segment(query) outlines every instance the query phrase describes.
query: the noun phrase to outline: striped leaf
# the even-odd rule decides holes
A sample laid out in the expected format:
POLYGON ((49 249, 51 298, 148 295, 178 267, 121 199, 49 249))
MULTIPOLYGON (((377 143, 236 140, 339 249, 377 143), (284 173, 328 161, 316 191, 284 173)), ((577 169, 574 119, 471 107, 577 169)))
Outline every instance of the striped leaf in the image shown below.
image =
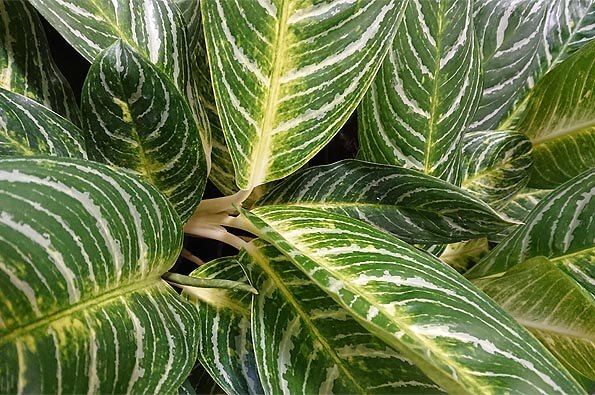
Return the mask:
POLYGON ((499 129, 507 129, 514 128, 526 109, 527 100, 534 85, 539 80, 556 65, 580 48, 595 38, 595 0, 554 0, 547 2, 547 13, 540 47, 537 54, 539 67, 527 81, 525 90, 521 96, 524 96, 522 100, 518 100, 513 109, 500 123, 499 129))
POLYGON ((487 203, 494 207, 500 207, 504 204, 513 196, 525 187, 529 180, 529 174, 532 163, 532 146, 529 140, 520 133, 507 131, 481 131, 467 133, 463 139, 462 187, 487 203))
POLYGON ((227 0, 202 1, 203 18, 216 98, 222 125, 234 165, 237 187, 247 189, 287 176, 302 166, 331 139, 348 118, 365 92, 388 49, 407 1, 395 0, 382 0, 370 2, 318 1, 261 0, 254 2, 227 0))
POLYGON ((200 6, 199 0, 172 0, 175 5, 177 6, 181 13, 186 29, 188 46, 191 56, 197 49, 199 45, 199 41, 203 39, 203 34, 201 21, 200 6))
POLYGON ((552 358, 545 348, 491 300, 453 270, 435 258, 374 227, 348 217, 309 208, 267 206, 243 213, 259 230, 262 236, 278 248, 365 327, 414 362, 424 373, 448 392, 460 394, 497 393, 582 393, 581 388, 559 362, 552 358))
POLYGON ((315 167, 299 172, 269 192, 257 205, 299 205, 347 215, 364 221, 396 234, 399 238, 412 243, 448 243, 471 239, 503 230, 510 225, 486 204, 457 187, 443 181, 417 171, 395 166, 368 163, 355 160, 345 160, 334 164, 315 167))
POLYGON ((82 130, 63 117, 51 111, 37 102, 26 97, 0 88, 0 156, 28 156, 41 154, 77 158, 87 158, 82 130))
POLYGON ((99 56, 93 64, 85 82, 82 98, 82 108, 85 126, 89 133, 89 150, 93 158, 102 162, 131 169, 153 184, 168 197, 184 221, 190 217, 200 201, 206 182, 206 164, 197 128, 191 111, 181 93, 159 69, 145 60, 136 50, 119 40, 99 56))
POLYGON ((449 244, 439 257, 444 262, 452 267, 459 273, 464 273, 482 259, 490 250, 489 243, 486 237, 467 241, 453 244, 449 244))
POLYGON ((525 117, 519 123, 518 130, 524 133, 531 141, 534 147, 533 151, 534 161, 529 185, 538 188, 553 188, 586 170, 595 167, 595 97, 592 90, 595 80, 595 41, 579 50, 551 71, 535 86, 528 103, 525 117))
POLYGON ((515 195, 501 210, 500 210, 503 216, 512 220, 512 221, 523 222, 525 219, 540 201, 553 191, 550 190, 526 189, 515 195))
POLYGON ((483 56, 483 67, 484 81, 482 97, 469 129, 474 131, 495 129, 504 117, 512 110, 515 103, 526 90, 527 81, 539 70, 538 54, 544 29, 549 0, 523 0, 513 1, 491 0, 475 0, 474 8, 474 16, 475 28, 483 56))
POLYGON ((503 307, 519 322, 532 332, 572 373, 586 380, 595 381, 595 308, 595 298, 581 287, 575 281, 546 258, 536 257, 515 266, 499 277, 476 280, 474 283, 503 307))
POLYGON ((178 216, 166 200, 153 188, 133 176, 94 162, 66 159, 41 158, 0 159, 0 317, 0 393, 167 393, 176 390, 187 376, 196 358, 196 335, 192 310, 160 277, 174 262, 181 248, 182 231, 178 216))
POLYGON ((72 121, 76 125, 80 124, 80 115, 74 94, 67 81, 61 74, 53 60, 43 27, 36 11, 24 0, 2 0, 0 4, 0 87, 23 95, 40 103, 72 121))
POLYGON ((545 256, 595 295, 595 226, 595 202, 592 198, 595 194, 595 169, 592 169, 563 184, 538 203, 525 220, 525 224, 519 227, 486 256, 483 260, 465 275, 470 278, 478 278, 506 271, 515 265, 536 256, 545 256))
POLYGON ((359 125, 360 154, 363 159, 380 163, 403 165, 456 184, 460 183, 461 137, 477 106, 481 93, 480 56, 473 29, 472 0, 441 0, 437 1, 411 0, 389 53, 360 106, 359 125))
MULTIPOLYGON (((201 364, 215 380, 219 386, 229 394, 259 394, 263 392, 257 370, 252 340, 250 308, 251 310, 252 294, 242 291, 236 291, 212 288, 211 289, 185 288, 183 294, 195 304, 197 309, 199 340, 198 358, 201 364)), ((227 257, 212 261, 196 270, 191 275, 199 278, 232 280, 248 283, 245 273, 235 258, 227 257)))
POLYGON ((249 269, 249 276, 259 292, 252 305, 254 343, 259 370, 263 379, 263 386, 266 394, 321 394, 338 393, 359 394, 382 393, 437 393, 441 391, 424 374, 409 361, 366 330, 301 272, 285 257, 272 246, 258 240, 246 246, 246 252, 240 256, 240 262, 249 269))

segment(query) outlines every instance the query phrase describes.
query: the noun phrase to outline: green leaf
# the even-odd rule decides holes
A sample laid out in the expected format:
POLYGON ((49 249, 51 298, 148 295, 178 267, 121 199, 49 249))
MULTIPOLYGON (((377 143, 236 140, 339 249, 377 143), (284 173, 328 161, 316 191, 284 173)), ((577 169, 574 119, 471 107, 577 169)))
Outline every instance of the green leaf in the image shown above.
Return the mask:
POLYGON ((525 219, 540 201, 553 191, 549 190, 535 189, 525 189, 516 195, 502 207, 500 211, 502 212, 503 216, 517 222, 523 222, 525 219))
POLYGON ((552 358, 542 345, 492 301, 456 272, 435 258, 370 225, 344 216, 304 207, 270 206, 255 209, 252 213, 242 212, 259 230, 263 238, 272 243, 295 263, 306 274, 365 327, 414 362, 424 373, 448 392, 473 394, 498 392, 523 393, 582 393, 581 388, 559 362, 552 358))
POLYGON ((441 0, 437 1, 411 0, 390 51, 374 81, 363 100, 359 112, 359 139, 362 158, 374 162, 401 165, 412 168, 456 184, 460 183, 461 137, 477 106, 481 93, 480 57, 473 29, 472 0, 441 0))
POLYGON ((515 265, 536 256, 545 256, 580 283, 588 290, 595 295, 595 228, 592 224, 595 220, 595 201, 591 200, 595 193, 595 169, 592 169, 563 184, 538 203, 525 220, 525 224, 520 226, 465 275, 469 278, 477 278, 504 272, 515 265))
POLYGON ((457 272, 462 273, 467 271, 489 252, 490 248, 487 238, 480 238, 454 244, 449 244, 439 257, 444 262, 454 268, 457 272))
POLYGON ((483 56, 483 67, 484 81, 482 97, 469 129, 474 131, 495 129, 504 117, 512 110, 514 105, 527 89, 527 82, 539 68, 538 55, 545 25, 548 1, 523 0, 517 1, 487 0, 475 0, 474 9, 474 25, 483 56))
POLYGON ((461 186, 493 207, 500 207, 504 204, 513 196, 525 187, 529 180, 529 173, 532 163, 532 146, 529 140, 520 133, 507 131, 481 131, 466 133, 463 142, 463 155, 462 172, 463 180, 461 186))
POLYGON ((285 257, 271 245, 258 240, 249 244, 239 258, 242 265, 247 268, 250 278, 259 291, 252 305, 252 324, 257 363, 266 394, 296 393, 312 394, 345 393, 353 394, 386 393, 437 393, 441 390, 409 361, 371 334, 301 272, 285 257))
POLYGON ((68 120, 50 110, 37 102, 26 97, 0 88, 0 156, 28 156, 41 154, 86 159, 87 155, 82 131, 68 120))
POLYGON ((572 373, 595 382, 595 325, 595 298, 580 286, 574 280, 546 258, 536 257, 513 267, 501 276, 473 281, 479 288, 503 307, 519 322, 532 332, 572 373))
POLYGON ((90 135, 88 148, 94 160, 131 169, 154 185, 168 197, 184 221, 190 217, 200 202, 206 183, 206 163, 197 128, 191 111, 181 93, 159 69, 148 62, 131 47, 119 40, 100 55, 92 65, 84 85, 82 100, 84 123, 90 135))
POLYGON ((539 188, 554 188, 586 170, 595 167, 595 96, 592 89, 595 84, 595 41, 579 50, 547 74, 535 87, 528 102, 525 116, 520 122, 517 129, 525 134, 531 141, 534 147, 533 151, 534 161, 529 186, 539 188))
POLYGON ((310 168, 297 173, 268 193, 257 205, 296 205, 332 211, 359 219, 389 231, 401 238, 412 243, 446 243, 466 240, 500 231, 510 225, 486 204, 459 188, 439 179, 429 176, 417 171, 395 166, 368 163, 355 160, 345 160, 334 164, 310 168))
POLYGON ((170 0, 177 6, 181 13, 186 28, 188 45, 191 54, 193 54, 197 49, 199 45, 199 41, 204 39, 202 37, 203 33, 201 21, 200 6, 199 0, 170 0))
MULTIPOLYGON (((250 309, 253 294, 240 290, 208 289, 184 287, 183 295, 190 299, 197 307, 199 339, 199 350, 198 354, 200 362, 218 384, 227 394, 259 394, 263 392, 257 370, 252 338, 250 309)), ((244 271, 235 258, 226 257, 212 261, 196 270, 190 275, 202 279, 221 279, 237 281, 249 284, 244 271)))
POLYGON ((0 378, 0 393, 166 393, 175 391, 188 375, 196 356, 196 333, 192 311, 160 277, 175 261, 182 244, 182 229, 178 216, 166 200, 153 188, 132 175, 89 161, 38 157, 0 160, 0 314, 0 378))
POLYGON ((76 100, 70 86, 57 67, 53 60, 43 26, 37 13, 25 0, 0 1, 0 87, 23 95, 51 109, 57 113, 69 119, 76 124, 80 124, 80 115, 76 100))
POLYGON ((554 0, 547 2, 547 12, 542 41, 537 54, 537 61, 539 66, 531 77, 527 79, 525 90, 520 97, 524 98, 516 102, 512 110, 500 123, 499 129, 509 129, 514 128, 526 109, 527 100, 536 81, 538 81, 556 65, 580 48, 595 38, 595 0, 554 0))
POLYGON ((310 0, 305 2, 277 1, 240 2, 229 0, 202 1, 203 19, 217 105, 223 128, 234 165, 237 185, 242 189, 248 189, 286 176, 301 167, 327 143, 346 121, 364 94, 388 49, 407 1, 395 0, 350 3, 344 2, 321 4, 310 0))

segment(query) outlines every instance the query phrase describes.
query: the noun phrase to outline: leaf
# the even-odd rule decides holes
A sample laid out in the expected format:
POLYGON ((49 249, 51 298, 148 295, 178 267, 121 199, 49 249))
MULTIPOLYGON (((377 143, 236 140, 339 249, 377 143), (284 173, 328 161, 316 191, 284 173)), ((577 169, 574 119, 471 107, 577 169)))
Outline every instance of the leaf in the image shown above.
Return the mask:
POLYGON ((237 186, 242 189, 250 189, 267 182, 282 178, 301 167, 327 143, 346 121, 364 94, 388 49, 405 7, 406 1, 385 0, 353 3, 273 2, 266 0, 255 2, 239 2, 228 0, 202 1, 202 10, 217 107, 234 166, 237 186))
POLYGON ((595 82, 595 41, 579 50, 547 74, 535 87, 527 105, 525 116, 518 125, 518 130, 524 133, 531 141, 534 147, 533 152, 534 161, 529 186, 539 188, 554 188, 586 170, 595 167, 595 96, 592 89, 595 82))
POLYGON ((344 160, 334 164, 315 167, 301 171, 290 178, 267 194, 257 205, 296 205, 315 208, 347 215, 364 221, 396 234, 399 238, 414 243, 445 243, 461 241, 500 231, 510 225, 488 206, 464 191, 446 182, 413 170, 400 167, 368 163, 355 160, 344 160))
POLYGON ((242 265, 248 269, 249 276, 259 291, 252 305, 252 324, 256 357, 265 392, 269 394, 292 393, 319 394, 338 393, 360 394, 379 393, 437 393, 441 390, 409 361, 366 330, 343 309, 313 283, 286 258, 269 244, 256 240, 248 245, 239 258, 242 265))
POLYGON ((89 150, 95 159, 102 162, 131 169, 154 185, 168 197, 184 221, 191 216, 201 199, 206 183, 206 162, 200 143, 198 131, 191 111, 180 92, 164 74, 123 42, 118 41, 99 56, 92 66, 85 82, 82 98, 82 107, 85 126, 89 132, 90 138, 89 150))
POLYGON ((202 29, 200 9, 200 4, 198 0, 172 0, 175 5, 177 6, 181 13, 186 28, 188 45, 191 54, 194 53, 199 45, 199 41, 202 40, 203 31, 202 29))
POLYGON ((526 109, 527 101, 535 82, 539 80, 556 65, 580 48, 595 38, 595 0, 554 0, 547 2, 546 20, 544 24, 543 35, 537 55, 539 66, 531 77, 527 79, 526 87, 522 95, 523 99, 516 102, 512 111, 500 122, 499 129, 508 129, 515 128, 526 109))
POLYGON ((160 277, 175 261, 182 245, 182 229, 177 214, 161 194, 132 175, 89 161, 37 157, 0 160, 0 314, 0 377, 0 393, 166 393, 175 391, 187 376, 196 358, 196 341, 195 324, 191 310, 160 277))
POLYGON ((484 256, 488 253, 490 249, 487 238, 480 238, 454 244, 449 244, 439 257, 444 262, 460 273, 464 273, 474 265, 484 256))
POLYGON ((37 102, 26 97, 0 88, 0 156, 28 156, 41 154, 86 159, 87 155, 82 131, 68 120, 46 108, 37 102))
POLYGON ((500 207, 526 186, 529 180, 529 174, 532 163, 532 146, 529 140, 520 133, 507 131, 482 131, 466 133, 463 141, 462 187, 467 190, 493 207, 500 207))
POLYGON ((70 86, 57 67, 53 60, 43 26, 35 10, 24 0, 0 1, 0 87, 23 95, 49 108, 78 125, 80 124, 80 115, 76 100, 70 86))
POLYGON ((573 279, 544 257, 535 257, 513 267, 499 277, 481 279, 473 281, 478 287, 502 306, 519 322, 532 332, 573 374, 595 381, 595 326, 595 298, 576 283, 573 279))
POLYGON ((505 218, 509 218, 513 221, 522 222, 542 199, 552 192, 551 190, 530 189, 526 189, 515 195, 500 211, 505 218))
POLYGON ((528 0, 512 1, 490 0, 475 0, 474 9, 474 24, 477 36, 483 55, 483 67, 484 81, 482 97, 478 108, 469 127, 473 131, 495 129, 502 120, 509 113, 525 91, 527 82, 539 68, 538 54, 545 25, 548 1, 544 0, 528 0))
POLYGON ((525 224, 519 227, 512 233, 465 275, 473 279, 504 272, 515 265, 537 256, 545 256, 595 295, 595 229, 593 225, 595 218, 595 201, 591 200, 595 193, 595 169, 592 169, 563 184, 538 203, 525 220, 525 224))
POLYGON ((260 235, 289 257, 300 269, 366 328, 412 361, 430 378, 449 393, 470 394, 498 392, 581 393, 581 389, 561 364, 551 357, 541 344, 486 296, 453 270, 435 258, 374 227, 348 217, 304 207, 269 206, 242 213, 259 229, 260 235))
POLYGON ((481 93, 480 57, 473 29, 472 0, 445 0, 435 1, 411 0, 389 53, 361 105, 359 113, 359 139, 362 158, 374 162, 401 165, 412 168, 456 184, 461 184, 459 171, 461 156, 460 146, 463 133, 478 104, 481 93))
MULTIPOLYGON (((206 289, 185 287, 183 293, 197 308, 199 339, 199 361, 217 383, 227 394, 259 394, 263 392, 257 370, 252 339, 250 309, 253 295, 247 292, 218 289, 206 289)), ((244 271, 234 257, 223 257, 210 262, 191 273, 193 277, 208 279, 221 279, 237 281, 249 284, 244 271)))

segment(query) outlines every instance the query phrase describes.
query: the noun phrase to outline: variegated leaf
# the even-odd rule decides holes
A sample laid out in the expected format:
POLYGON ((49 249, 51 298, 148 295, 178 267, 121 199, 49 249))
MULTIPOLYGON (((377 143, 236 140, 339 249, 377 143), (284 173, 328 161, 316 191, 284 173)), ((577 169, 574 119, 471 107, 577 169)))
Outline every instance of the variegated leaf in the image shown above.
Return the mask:
POLYGON ((572 179, 559 187, 538 203, 525 220, 525 224, 520 226, 465 275, 469 278, 478 278, 506 271, 515 265, 536 256, 545 256, 584 286, 588 290, 595 295, 595 202, 592 198, 595 194, 595 168, 572 179))
POLYGON ((86 159, 87 155, 82 131, 68 120, 53 112, 37 102, 26 97, 0 88, 0 156, 28 156, 41 154, 86 159))
POLYGON ((36 11, 24 0, 1 0, 0 5, 0 87, 23 95, 28 98, 36 101, 69 119, 76 124, 80 124, 80 115, 74 94, 68 83, 58 69, 52 57, 42 24, 36 11))
POLYGON ((196 333, 192 309, 160 277, 175 261, 182 244, 182 229, 177 215, 166 199, 153 188, 136 177, 90 161, 36 157, 0 160, 0 342, 0 393, 166 393, 175 391, 187 376, 196 358, 196 333))
POLYGON ((529 185, 538 188, 553 188, 586 170, 595 167, 595 95, 592 90, 595 83, 595 41, 573 54, 547 74, 534 88, 528 102, 525 116, 516 128, 526 135, 531 141, 534 147, 533 151, 534 161, 529 185))
POLYGON ((435 258, 374 227, 349 217, 310 208, 282 206, 267 206, 243 213, 258 229, 261 236, 273 244, 365 327, 411 360, 428 376, 448 392, 460 394, 497 393, 582 393, 581 388, 561 364, 551 356, 541 344, 491 300, 456 272, 435 258))
POLYGON ((595 38, 595 0, 552 0, 547 2, 547 12, 540 47, 537 54, 539 68, 535 70, 534 75, 527 79, 526 88, 521 97, 514 106, 512 111, 500 122, 499 129, 509 129, 514 128, 526 109, 527 100, 536 81, 538 81, 557 64, 595 38))
POLYGON ((503 230, 510 225, 485 203, 459 188, 441 180, 416 171, 400 167, 363 162, 356 160, 345 160, 334 164, 315 167, 299 172, 269 192, 257 205, 296 205, 315 208, 339 213, 359 219, 384 229, 411 243, 446 243, 467 240, 503 230))
POLYGON ((474 20, 476 33, 483 53, 483 65, 484 83, 481 101, 469 129, 474 131, 495 129, 504 117, 512 110, 515 103, 526 90, 527 80, 532 77, 539 68, 538 54, 544 29, 549 0, 517 0, 513 1, 491 0, 475 0, 474 20))
MULTIPOLYGON (((183 294, 197 306, 199 341, 198 357, 201 364, 215 380, 219 386, 229 394, 259 394, 263 393, 256 365, 252 340, 251 323, 251 311, 252 294, 247 292, 212 288, 205 289, 186 287, 183 294)), ((248 283, 245 273, 234 257, 225 257, 210 262, 194 271, 191 275, 199 278, 232 280, 248 283)))
POLYGON ((403 165, 456 184, 460 183, 461 137, 478 104, 481 94, 480 56, 473 29, 472 0, 411 0, 407 8, 403 22, 398 30, 392 46, 380 70, 362 102, 359 113, 359 124, 360 156, 364 159, 380 163, 403 165))
POLYGON ((99 56, 91 67, 83 88, 82 103, 84 123, 89 135, 89 152, 98 161, 131 169, 160 189, 170 199, 184 222, 191 216, 201 199, 206 181, 206 163, 197 128, 190 108, 182 95, 163 72, 146 60, 136 50, 119 40, 99 56))
POLYGON ((233 0, 202 1, 203 19, 217 105, 223 128, 234 165, 237 186, 242 189, 248 189, 286 176, 301 167, 325 145, 346 121, 365 92, 389 47, 407 1, 395 0, 380 0, 371 2, 315 1, 264 0, 249 2, 233 0))
POLYGON ((523 222, 528 215, 543 198, 553 191, 549 190, 530 189, 525 189, 516 195, 502 207, 500 211, 504 217, 513 220, 511 221, 523 222))
POLYGON ((501 276, 476 280, 474 283, 503 307, 519 322, 532 332, 572 373, 587 380, 595 381, 595 298, 576 283, 573 279, 544 257, 536 257, 513 267, 501 276))
POLYGON ((504 204, 513 196, 525 187, 529 180, 529 174, 532 163, 532 146, 529 140, 520 133, 508 131, 480 131, 467 133, 464 137, 463 144, 462 182, 461 186, 493 207, 500 207, 504 204))
POLYGON ((191 55, 196 51, 199 45, 199 41, 203 40, 203 33, 201 21, 200 6, 200 0, 171 0, 180 10, 186 28, 188 47, 191 55))
POLYGON ((252 325, 257 361, 266 394, 315 394, 344 393, 348 394, 395 393, 437 393, 441 390, 409 361, 366 330, 341 307, 301 272, 284 256, 271 245, 258 240, 248 245, 244 254, 240 255, 240 262, 246 267, 253 284, 259 291, 252 305, 252 325))
POLYGON ((444 262, 451 266, 459 273, 464 273, 483 258, 490 250, 489 243, 487 238, 486 237, 453 244, 449 244, 439 257, 444 262))

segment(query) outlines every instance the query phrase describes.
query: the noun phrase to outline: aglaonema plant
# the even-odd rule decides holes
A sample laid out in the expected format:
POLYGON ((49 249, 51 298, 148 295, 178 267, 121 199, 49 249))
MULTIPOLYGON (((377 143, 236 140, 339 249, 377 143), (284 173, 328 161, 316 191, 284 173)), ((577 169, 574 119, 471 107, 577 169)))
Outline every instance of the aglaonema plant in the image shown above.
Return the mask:
POLYGON ((367 1, 227 0, 0 0, 0 393, 167 393, 290 394, 331 393, 580 394, 593 392, 595 380, 595 97, 595 0, 531 0, 512 2, 496 0, 371 0, 367 1), (79 102, 51 56, 41 16, 91 64, 79 102), (358 157, 311 167, 307 163, 329 143, 353 114, 357 114, 358 157), (200 252, 183 249, 184 236, 215 240, 234 247, 238 253, 203 263, 200 252), (179 256, 199 264, 190 274, 171 270, 179 256), (202 199, 208 179, 221 191, 221 197, 202 199))

